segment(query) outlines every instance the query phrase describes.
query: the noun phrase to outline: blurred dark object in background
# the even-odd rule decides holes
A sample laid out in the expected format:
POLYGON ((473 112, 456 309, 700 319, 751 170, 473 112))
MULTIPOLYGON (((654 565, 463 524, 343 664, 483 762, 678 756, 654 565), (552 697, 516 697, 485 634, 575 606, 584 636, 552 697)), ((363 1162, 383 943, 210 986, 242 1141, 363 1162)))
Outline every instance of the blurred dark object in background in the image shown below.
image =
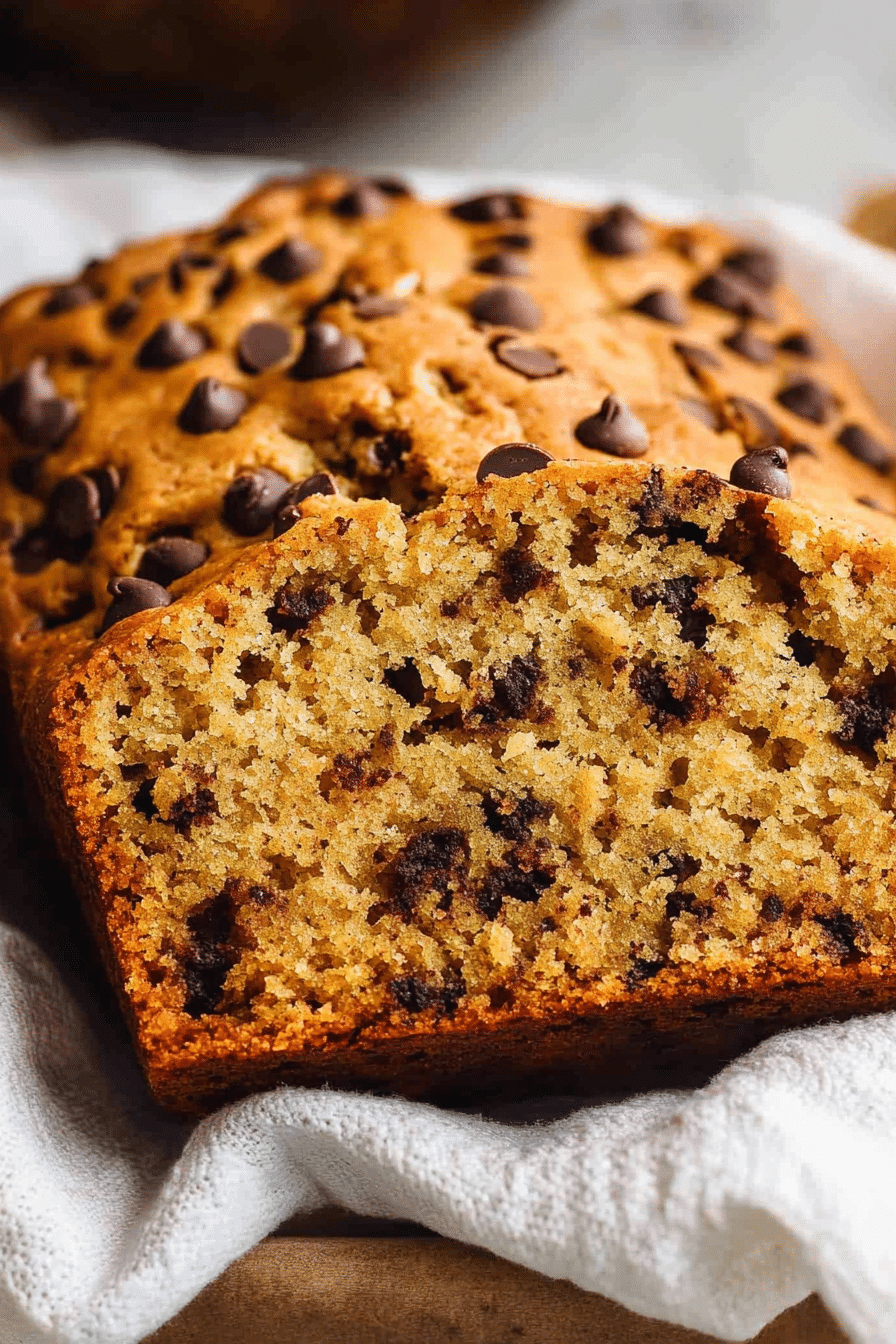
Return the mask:
POLYGON ((347 97, 372 82, 413 83, 419 78, 480 51, 518 19, 538 8, 535 0, 345 0, 33 0, 26 4, 0 1, 0 48, 6 81, 32 75, 80 86, 84 98, 98 97, 113 108, 140 108, 164 95, 167 112, 268 109, 285 115, 324 93, 347 97))

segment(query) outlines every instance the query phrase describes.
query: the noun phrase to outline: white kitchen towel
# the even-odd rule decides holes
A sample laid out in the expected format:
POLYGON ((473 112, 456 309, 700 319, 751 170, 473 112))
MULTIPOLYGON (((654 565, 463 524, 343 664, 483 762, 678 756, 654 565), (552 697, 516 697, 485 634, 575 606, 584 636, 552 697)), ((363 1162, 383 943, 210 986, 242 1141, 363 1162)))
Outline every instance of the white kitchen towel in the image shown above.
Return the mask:
MULTIPOLYGON (((0 833, 0 1225, 0 1343, 133 1344, 164 1322, 230 1263, 290 1215, 334 1204, 362 1213, 408 1219, 620 1301, 637 1311, 733 1340, 748 1338, 781 1311, 816 1290, 857 1344, 896 1342, 896 1013, 785 1034, 753 1051, 699 1090, 656 1093, 597 1105, 571 1102, 565 1118, 526 1124, 451 1112, 405 1101, 286 1088, 233 1105, 191 1129, 160 1114, 144 1091, 119 1020, 80 966, 83 954, 51 872, 9 811, 0 833)), ((193 160, 112 148, 46 153, 0 163, 0 286, 70 270, 129 233, 201 222, 272 166, 225 160, 193 160)), ((831 222, 762 201, 673 201, 643 189, 544 180, 522 184, 580 200, 628 199, 672 218, 703 210, 777 246, 790 281, 859 367, 883 411, 896 423, 896 261, 849 237, 831 222)), ((469 178, 411 174, 425 193, 451 194, 489 184, 469 178)))

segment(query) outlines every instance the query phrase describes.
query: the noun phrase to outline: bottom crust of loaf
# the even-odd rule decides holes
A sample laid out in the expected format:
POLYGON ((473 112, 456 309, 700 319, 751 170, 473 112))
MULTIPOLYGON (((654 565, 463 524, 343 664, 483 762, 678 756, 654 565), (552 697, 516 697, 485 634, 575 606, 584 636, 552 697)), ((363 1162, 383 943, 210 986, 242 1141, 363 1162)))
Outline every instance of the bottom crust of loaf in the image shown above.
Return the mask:
POLYGON ((490 482, 411 521, 386 502, 311 498, 291 532, 256 547, 201 592, 118 624, 59 674, 14 687, 25 737, 59 841, 77 880, 155 1095, 169 1109, 192 1114, 275 1083, 362 1088, 459 1104, 539 1090, 586 1093, 698 1078, 777 1030, 896 1004, 894 877, 896 785, 896 549, 788 503, 737 490, 704 471, 554 465, 529 477, 490 482))

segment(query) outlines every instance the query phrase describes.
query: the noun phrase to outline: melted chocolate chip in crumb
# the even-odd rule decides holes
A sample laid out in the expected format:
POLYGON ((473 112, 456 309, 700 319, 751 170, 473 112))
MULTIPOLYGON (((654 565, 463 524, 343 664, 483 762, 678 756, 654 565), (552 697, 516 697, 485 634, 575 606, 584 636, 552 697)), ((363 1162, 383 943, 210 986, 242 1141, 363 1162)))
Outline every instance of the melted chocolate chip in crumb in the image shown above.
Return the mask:
POLYGON ((731 484, 743 489, 784 499, 791 498, 792 486, 788 470, 788 455, 780 446, 751 452, 740 458, 733 465, 729 479, 731 484))
POLYGON ((575 437, 586 448, 600 451, 622 458, 634 458, 642 456, 649 450, 650 442, 646 427, 629 409, 623 398, 610 394, 604 400, 598 411, 579 422, 575 429, 575 437))
POLYGON ((490 476, 510 478, 542 470, 554 460, 550 454, 536 445, 522 442, 501 445, 493 449, 482 459, 477 470, 477 482, 481 484, 490 476))

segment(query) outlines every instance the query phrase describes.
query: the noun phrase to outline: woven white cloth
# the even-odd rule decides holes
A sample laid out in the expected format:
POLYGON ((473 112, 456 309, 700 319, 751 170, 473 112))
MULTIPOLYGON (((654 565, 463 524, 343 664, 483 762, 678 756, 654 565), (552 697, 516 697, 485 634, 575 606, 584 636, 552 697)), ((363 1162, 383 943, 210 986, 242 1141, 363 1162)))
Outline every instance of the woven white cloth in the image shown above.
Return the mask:
MULTIPOLYGON (((744 1057, 701 1090, 657 1093, 601 1105, 573 1105, 564 1119, 524 1124, 459 1114, 401 1101, 285 1088, 229 1107, 192 1129, 162 1116, 146 1095, 116 1013, 84 974, 82 946, 72 934, 34 844, 26 843, 10 814, 0 833, 0 1215, 0 1341, 4 1344, 133 1344, 164 1322, 232 1261, 289 1216, 334 1203, 360 1213, 405 1218, 617 1300, 638 1311, 733 1340, 750 1337, 782 1310, 816 1290, 858 1344, 896 1340, 896 1014, 782 1035, 744 1057)), ((55 153, 0 163, 0 287, 69 269, 129 233, 201 221, 259 176, 259 165, 109 150, 55 153)), ((638 189, 544 181, 534 184, 577 199, 629 198, 672 216, 702 207, 780 248, 790 280, 853 358, 885 413, 896 419, 896 262, 804 212, 760 202, 675 202, 638 189)), ((419 174, 423 190, 455 192, 484 184, 419 174)))

